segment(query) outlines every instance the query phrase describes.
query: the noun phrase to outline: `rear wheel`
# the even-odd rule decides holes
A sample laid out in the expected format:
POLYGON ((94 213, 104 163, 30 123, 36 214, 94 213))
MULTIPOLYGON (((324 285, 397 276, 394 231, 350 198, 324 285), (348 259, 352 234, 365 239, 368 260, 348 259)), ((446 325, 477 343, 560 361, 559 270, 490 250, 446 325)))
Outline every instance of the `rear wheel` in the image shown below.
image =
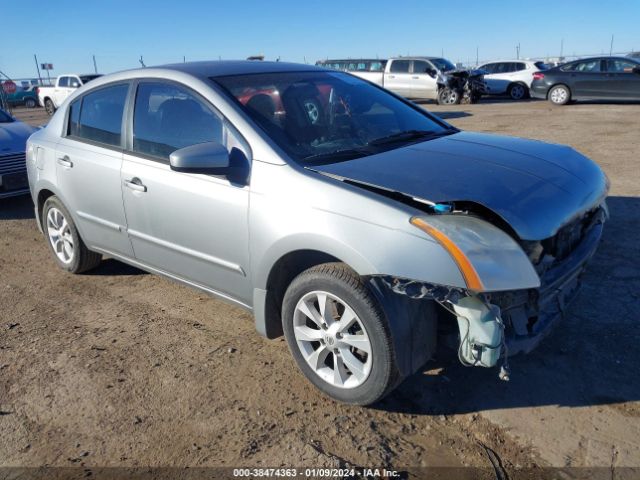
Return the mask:
POLYGON ((521 100, 528 97, 528 88, 524 85, 519 83, 515 83, 510 85, 507 92, 509 96, 512 100, 521 100))
POLYGON ((568 87, 564 85, 557 85, 552 87, 548 94, 548 98, 550 102, 556 105, 566 105, 571 99, 571 93, 568 87))
POLYGON ((52 100, 48 98, 45 101, 45 109, 48 115, 52 116, 54 114, 56 110, 52 100))
POLYGON ((42 212, 42 227, 55 260, 59 267, 72 273, 80 273, 92 269, 100 263, 102 256, 88 249, 80 237, 76 227, 68 211, 57 196, 51 196, 45 202, 42 212))
POLYGON ((28 108, 35 108, 37 104, 34 98, 27 98, 25 101, 25 106, 28 108))
POLYGON ((285 336, 293 356, 304 375, 319 389, 336 400, 351 404, 368 405, 381 399, 395 387, 401 378, 397 370, 390 336, 385 317, 380 307, 359 276, 344 264, 330 263, 317 266, 305 271, 293 280, 284 297, 282 314, 285 336))

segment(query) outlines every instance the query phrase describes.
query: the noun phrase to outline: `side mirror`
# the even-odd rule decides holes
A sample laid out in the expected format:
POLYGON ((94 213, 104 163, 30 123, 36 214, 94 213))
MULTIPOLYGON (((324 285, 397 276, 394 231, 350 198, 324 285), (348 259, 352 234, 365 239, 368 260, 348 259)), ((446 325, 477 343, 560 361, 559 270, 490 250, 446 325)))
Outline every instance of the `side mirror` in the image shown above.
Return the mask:
POLYGON ((229 174, 230 164, 229 154, 226 148, 222 144, 215 142, 207 142, 194 145, 177 150, 170 155, 170 165, 171 169, 179 172, 208 174, 217 175, 225 175, 229 174))

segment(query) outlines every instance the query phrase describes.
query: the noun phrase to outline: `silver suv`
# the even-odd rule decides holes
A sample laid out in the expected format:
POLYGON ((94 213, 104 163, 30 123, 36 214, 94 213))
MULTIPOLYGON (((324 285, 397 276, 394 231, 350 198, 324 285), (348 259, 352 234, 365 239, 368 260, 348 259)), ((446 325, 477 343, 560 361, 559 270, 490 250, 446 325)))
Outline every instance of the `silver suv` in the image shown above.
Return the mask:
POLYGON ((284 334, 299 368, 320 390, 340 401, 367 405, 380 399, 432 357, 439 339, 455 344, 461 361, 468 366, 500 367, 500 377, 508 379, 507 356, 532 349, 562 313, 561 307, 574 296, 585 265, 597 247, 606 213, 607 178, 593 162, 568 147, 514 138, 462 132, 411 103, 379 87, 345 73, 310 66, 263 62, 206 62, 141 69, 104 76, 79 89, 58 110, 46 128, 29 137, 27 159, 29 181, 39 225, 60 268, 76 274, 97 267, 105 255, 218 296, 252 312, 258 332, 271 339, 284 334))

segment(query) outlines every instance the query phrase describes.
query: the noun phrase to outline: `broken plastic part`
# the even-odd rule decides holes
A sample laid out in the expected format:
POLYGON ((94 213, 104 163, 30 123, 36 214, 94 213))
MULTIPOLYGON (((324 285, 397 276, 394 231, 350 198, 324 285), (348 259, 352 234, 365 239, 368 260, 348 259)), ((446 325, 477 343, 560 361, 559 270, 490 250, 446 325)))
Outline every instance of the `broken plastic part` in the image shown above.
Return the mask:
POLYGON ((460 335, 459 359, 464 364, 474 366, 492 367, 496 365, 500 357, 503 343, 503 329, 500 317, 500 311, 497 306, 486 304, 475 296, 468 296, 451 303, 457 317, 460 335))
POLYGON ((445 214, 450 213, 453 209, 452 205, 448 204, 437 203, 432 206, 432 210, 437 214, 445 214))

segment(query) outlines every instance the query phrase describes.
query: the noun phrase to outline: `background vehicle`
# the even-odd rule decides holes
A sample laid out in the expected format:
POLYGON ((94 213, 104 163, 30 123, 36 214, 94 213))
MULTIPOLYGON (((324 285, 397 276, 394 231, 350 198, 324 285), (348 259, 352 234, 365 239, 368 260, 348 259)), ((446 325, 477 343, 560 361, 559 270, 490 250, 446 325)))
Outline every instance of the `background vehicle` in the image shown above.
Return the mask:
POLYGON ((486 85, 483 78, 484 70, 455 70, 444 73, 439 73, 437 78, 438 88, 438 104, 445 105, 464 103, 463 104, 477 103, 482 95, 486 93, 486 85))
POLYGON ((6 94, 6 99, 10 105, 14 106, 19 105, 17 106, 23 105, 29 108, 35 108, 39 103, 38 97, 36 91, 36 87, 31 86, 26 88, 18 86, 15 93, 11 94, 6 94))
POLYGON ((547 99, 552 103, 559 105, 563 105, 575 100, 631 100, 640 101, 640 61, 627 57, 597 57, 583 59, 564 64, 558 67, 534 74, 531 89, 531 95, 536 98, 547 99))
POLYGON ((640 60, 640 51, 635 51, 637 52, 632 52, 627 55, 627 57, 632 58, 638 60, 640 60))
POLYGON ((512 100, 520 100, 529 96, 529 91, 533 78, 533 73, 546 69, 544 62, 540 61, 514 60, 508 60, 506 61, 497 61, 485 63, 477 68, 485 71, 484 79, 487 86, 487 94, 507 94, 512 100))
POLYGON ((29 193, 26 165, 25 162, 25 150, 28 137, 37 129, 17 120, 4 111, 0 109, 0 198, 7 197, 29 193))
POLYGON ((319 65, 346 71, 354 75, 377 84, 397 94, 408 98, 427 99, 438 100, 438 88, 437 77, 439 73, 455 70, 455 66, 449 61, 443 58, 435 57, 401 57, 387 60, 329 60, 317 63, 319 65))
POLYGON ((186 63, 117 73, 95 81, 73 94, 46 126, 29 139, 27 166, 37 220, 58 266, 75 274, 97 266, 104 254, 210 293, 253 311, 257 330, 271 339, 284 334, 300 370, 323 392, 341 401, 365 405, 379 400, 432 356, 440 330, 459 340, 459 356, 465 364, 492 367, 508 354, 531 350, 561 315, 599 241, 605 216, 606 177, 593 161, 566 147, 507 137, 461 132, 410 102, 346 73, 280 62, 217 62, 186 63))
POLYGON ((76 89, 90 81, 101 76, 97 74, 65 74, 56 78, 55 86, 41 86, 37 88, 37 93, 40 105, 44 107, 49 115, 53 115, 60 106, 76 89))

